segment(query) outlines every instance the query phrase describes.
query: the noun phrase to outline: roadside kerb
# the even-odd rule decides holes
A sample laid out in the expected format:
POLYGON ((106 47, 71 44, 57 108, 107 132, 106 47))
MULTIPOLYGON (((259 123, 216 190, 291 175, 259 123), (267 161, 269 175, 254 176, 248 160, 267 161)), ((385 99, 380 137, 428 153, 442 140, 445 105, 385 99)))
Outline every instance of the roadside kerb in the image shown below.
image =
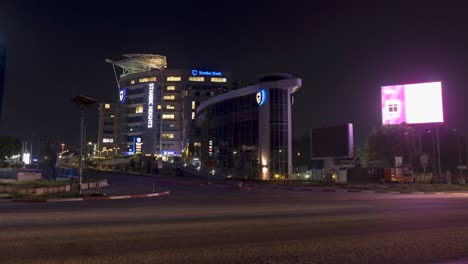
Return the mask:
MULTIPOLYGON (((167 191, 155 193, 141 194, 128 195, 112 196, 106 196, 86 197, 73 198, 57 199, 48 199, 43 202, 59 202, 80 201, 86 201, 107 200, 111 200, 126 199, 137 198, 154 197, 168 195, 170 194, 170 190, 167 190, 167 191)), ((24 202, 29 202, 27 201, 21 201, 24 202)))

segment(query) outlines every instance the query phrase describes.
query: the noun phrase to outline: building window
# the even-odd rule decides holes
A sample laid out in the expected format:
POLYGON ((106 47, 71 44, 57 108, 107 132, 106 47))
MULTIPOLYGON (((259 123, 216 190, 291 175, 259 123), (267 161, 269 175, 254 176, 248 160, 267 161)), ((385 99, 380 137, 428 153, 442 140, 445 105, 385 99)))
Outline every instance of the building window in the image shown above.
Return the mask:
POLYGON ((174 134, 170 133, 163 133, 162 136, 163 139, 173 139, 174 138, 174 134))
POLYGON ((195 110, 196 106, 196 102, 194 101, 192 101, 192 110, 195 110))
POLYGON ((110 104, 105 104, 105 109, 110 109, 110 104))
POLYGON ((175 106, 173 105, 166 105, 166 109, 170 110, 174 110, 175 108, 175 106))
POLYGON ((211 80, 211 82, 221 82, 225 83, 226 82, 226 78, 212 77, 211 80))
POLYGON ((204 82, 204 77, 194 76, 190 76, 189 79, 189 81, 200 82, 204 82))
POLYGON ((168 86, 165 88, 169 91, 175 91, 175 86, 168 86))
POLYGON ((201 147, 201 142, 194 142, 194 146, 197 147, 201 147))
POLYGON ((166 81, 181 81, 181 77, 179 76, 167 76, 166 81))
POLYGON ((174 119, 175 117, 175 115, 173 114, 163 114, 163 119, 174 119))
POLYGON ((156 81, 156 77, 148 77, 146 78, 141 78, 139 79, 139 83, 153 82, 156 81))
POLYGON ((113 134, 114 133, 113 130, 103 130, 103 134, 113 134))
POLYGON ((143 105, 138 105, 140 106, 136 106, 135 109, 135 113, 143 113, 143 105))
POLYGON ((104 125, 107 126, 112 126, 115 124, 112 122, 107 121, 107 123, 105 120, 104 125))
POLYGON ((103 138, 102 141, 102 143, 113 143, 114 141, 114 139, 112 138, 103 138))
POLYGON ((192 120, 196 119, 195 118, 195 113, 196 112, 192 111, 192 120))
POLYGON ((163 100, 175 100, 175 95, 165 95, 163 98, 163 100))
POLYGON ((131 85, 135 84, 135 80, 131 80, 130 83, 131 85))
POLYGON ((175 129, 175 124, 163 124, 163 130, 171 130, 175 129))
POLYGON ((161 105, 157 105, 157 109, 161 109, 161 105))

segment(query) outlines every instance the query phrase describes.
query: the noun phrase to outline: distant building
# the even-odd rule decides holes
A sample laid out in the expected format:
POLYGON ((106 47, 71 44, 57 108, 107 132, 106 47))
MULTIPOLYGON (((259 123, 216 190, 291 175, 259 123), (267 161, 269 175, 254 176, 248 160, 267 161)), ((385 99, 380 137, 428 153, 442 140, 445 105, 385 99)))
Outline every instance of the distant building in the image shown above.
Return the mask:
POLYGON ((118 146, 118 134, 119 130, 118 123, 118 111, 117 104, 109 102, 99 103, 99 119, 98 134, 97 151, 96 156, 112 156, 116 155, 119 151, 118 146))
POLYGON ((165 161, 175 157, 182 157, 188 162, 193 162, 200 159, 201 134, 199 128, 195 126, 196 108, 204 101, 214 96, 227 92, 231 89, 231 73, 196 69, 187 70, 179 69, 167 69, 166 56, 144 54, 123 55, 127 58, 120 61, 107 61, 123 69, 123 73, 118 78, 120 88, 119 101, 119 124, 118 141, 121 153, 131 155, 140 153, 146 155, 161 155, 165 161))
POLYGON ((1 116, 3 104, 3 100, 4 86, 5 77, 6 57, 6 45, 5 41, 2 37, 2 35, 0 35, 0 118, 1 120, 1 116))
POLYGON ((291 109, 293 101, 292 96, 301 86, 302 80, 287 74, 269 74, 259 78, 259 83, 254 85, 234 90, 224 94, 213 97, 201 104, 197 109, 197 125, 201 127, 201 156, 202 166, 219 174, 233 178, 268 180, 293 179, 292 168, 292 132, 291 109))
POLYGON ((97 153, 97 144, 92 142, 87 142, 86 146, 85 147, 85 157, 92 157, 99 153, 97 153))

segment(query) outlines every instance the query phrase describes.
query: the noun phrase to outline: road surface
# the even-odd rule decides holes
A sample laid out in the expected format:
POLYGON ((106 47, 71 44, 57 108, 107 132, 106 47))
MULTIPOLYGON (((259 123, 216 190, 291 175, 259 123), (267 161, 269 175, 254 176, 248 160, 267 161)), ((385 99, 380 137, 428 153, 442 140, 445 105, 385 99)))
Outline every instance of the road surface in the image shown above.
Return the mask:
POLYGON ((216 184, 206 185, 202 181, 193 183, 178 179, 174 181, 140 177, 117 176, 110 180, 119 183, 120 192, 127 180, 130 189, 145 190, 154 183, 160 188, 171 189, 171 195, 161 197, 119 200, 48 203, 0 203, 0 263, 399 263, 464 263, 468 258, 468 200, 467 196, 412 194, 323 193, 286 190, 276 190, 270 187, 255 187, 250 190, 220 188, 216 184), (141 187, 130 186, 136 184, 141 187))

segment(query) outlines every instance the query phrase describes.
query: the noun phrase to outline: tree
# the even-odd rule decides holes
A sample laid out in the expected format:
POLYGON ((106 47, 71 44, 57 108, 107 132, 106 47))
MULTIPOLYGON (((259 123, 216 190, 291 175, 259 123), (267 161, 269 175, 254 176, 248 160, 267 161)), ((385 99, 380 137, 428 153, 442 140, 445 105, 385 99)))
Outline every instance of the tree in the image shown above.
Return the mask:
POLYGON ((57 153, 54 145, 49 143, 40 148, 41 157, 40 164, 40 168, 45 169, 49 169, 54 167, 56 163, 57 159, 57 153))
POLYGON ((403 157, 403 163, 408 163, 413 164, 413 159, 417 158, 416 139, 414 128, 405 124, 400 124, 398 125, 385 125, 373 130, 369 136, 367 142, 370 156, 382 161, 385 167, 392 167, 394 163, 394 157, 399 156, 403 157))
POLYGON ((3 161, 12 156, 20 153, 22 148, 22 142, 18 139, 14 137, 4 136, 0 136, 0 160, 3 161))
POLYGON ((370 152, 369 148, 369 144, 367 141, 366 144, 363 149, 362 149, 358 152, 360 163, 363 168, 366 168, 368 165, 369 161, 373 159, 372 153, 370 152))

